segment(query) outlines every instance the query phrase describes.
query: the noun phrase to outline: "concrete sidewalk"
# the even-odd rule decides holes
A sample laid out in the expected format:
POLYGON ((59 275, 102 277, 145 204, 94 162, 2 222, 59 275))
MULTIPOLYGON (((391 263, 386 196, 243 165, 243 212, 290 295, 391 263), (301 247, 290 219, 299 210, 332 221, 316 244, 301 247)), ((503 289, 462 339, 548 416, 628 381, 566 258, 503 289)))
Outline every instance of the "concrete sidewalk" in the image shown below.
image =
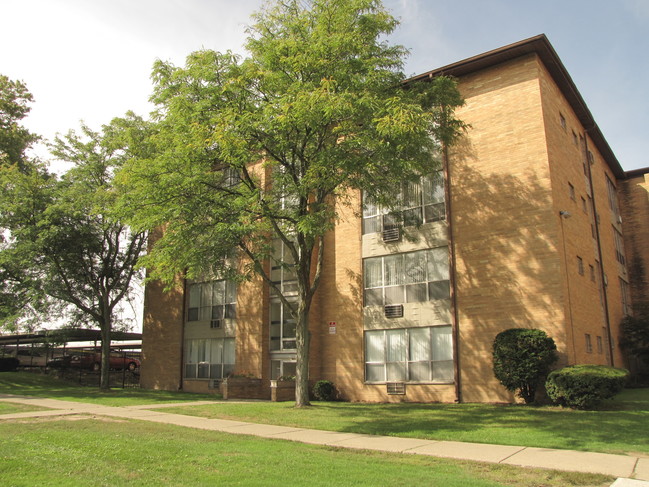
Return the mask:
MULTIPOLYGON (((515 446, 494 445, 447 441, 439 441, 335 432, 225 420, 196 417, 150 410, 179 405, 155 405, 120 407, 112 407, 51 399, 0 394, 0 401, 19 403, 49 408, 48 410, 0 415, 0 420, 11 420, 81 414, 125 418, 169 424, 192 428, 236 434, 244 434, 267 438, 287 440, 312 444, 344 448, 374 450, 407 454, 414 454, 483 462, 508 464, 518 466, 603 474, 618 477, 614 487, 649 486, 649 458, 621 455, 515 446)), ((216 403, 221 401, 202 401, 184 404, 193 405, 216 403)))

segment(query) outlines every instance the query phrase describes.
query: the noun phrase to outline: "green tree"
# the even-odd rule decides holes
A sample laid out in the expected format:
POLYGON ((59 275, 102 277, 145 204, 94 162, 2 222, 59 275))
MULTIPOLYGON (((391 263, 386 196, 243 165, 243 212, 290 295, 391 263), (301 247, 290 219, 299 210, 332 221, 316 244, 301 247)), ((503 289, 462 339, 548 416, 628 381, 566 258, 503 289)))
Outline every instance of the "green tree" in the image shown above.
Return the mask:
MULTIPOLYGON (((26 149, 39 138, 18 123, 31 111, 29 105, 34 99, 23 82, 10 80, 7 76, 0 75, 0 167, 25 173, 29 164, 25 155, 26 149)), ((8 232, 0 231, 0 266, 0 323, 14 323, 18 316, 33 316, 42 302, 34 292, 28 275, 24 272, 25 264, 19 255, 9 255, 13 252, 7 246, 8 232)), ((35 187, 46 183, 38 171, 23 179, 20 191, 31 194, 35 187)), ((25 208, 19 211, 29 211, 25 208)))
POLYGON ((39 138, 18 123, 30 112, 29 103, 33 102, 33 97, 23 82, 10 80, 7 76, 0 75, 0 165, 17 165, 23 168, 25 157, 25 151, 39 138))
POLYGON ((643 309, 634 316, 626 316, 622 319, 620 327, 621 331, 620 342, 620 346, 632 355, 649 364, 649 313, 643 309))
POLYGON ((550 371, 550 367, 558 358, 554 341, 543 330, 535 329, 514 328, 503 331, 496 336, 493 345, 493 368, 495 376, 509 391, 515 392, 528 404, 535 400, 536 390, 550 371))
POLYGON ((440 129, 440 118, 453 123, 452 108, 462 103, 453 81, 442 78, 404 89, 402 63, 407 51, 383 40, 399 24, 377 0, 289 0, 270 3, 254 17, 246 45, 249 56, 242 60, 233 54, 205 50, 190 54, 183 69, 158 61, 153 72, 159 129, 156 139, 160 152, 156 158, 132 161, 122 174, 122 182, 131 189, 123 204, 134 211, 132 221, 140 229, 165 228, 165 232, 153 245, 145 261, 152 277, 170 283, 179 274, 192 278, 218 273, 243 280, 258 273, 296 321, 296 406, 308 405, 309 313, 321 277, 325 233, 335 226, 338 205, 347 204, 352 190, 362 189, 380 203, 389 204, 398 184, 438 169, 441 139, 450 140, 456 131, 440 129), (296 280, 298 300, 291 300, 268 273, 268 260, 292 273, 296 280), (223 257, 238 250, 238 268, 223 257), (272 249, 280 244, 283 248, 281 263, 272 249))
MULTIPOLYGON (((0 265, 7 276, 16 271, 14 279, 5 282, 5 289, 29 303, 38 316, 51 318, 54 313, 61 312, 74 323, 95 323, 102 331, 102 359, 101 388, 109 388, 108 364, 111 331, 116 320, 118 307, 128 296, 137 273, 136 264, 144 249, 146 233, 132 231, 112 212, 117 195, 113 182, 114 173, 133 153, 127 142, 145 129, 145 123, 133 116, 126 119, 116 120, 99 133, 82 126, 80 136, 71 130, 66 137, 57 137, 52 153, 56 156, 75 165, 59 179, 48 173, 45 168, 32 164, 24 170, 11 166, 0 168, 0 226, 10 235, 0 251, 0 265)), ((8 314, 4 317, 16 323, 20 316, 8 314)))

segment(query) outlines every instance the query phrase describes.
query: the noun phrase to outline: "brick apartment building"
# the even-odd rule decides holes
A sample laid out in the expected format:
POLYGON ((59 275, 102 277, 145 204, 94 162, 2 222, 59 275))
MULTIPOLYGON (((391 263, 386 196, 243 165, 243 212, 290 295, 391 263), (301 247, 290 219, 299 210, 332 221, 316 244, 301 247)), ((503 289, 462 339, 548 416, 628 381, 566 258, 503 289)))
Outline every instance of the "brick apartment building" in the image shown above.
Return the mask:
MULTIPOLYGON (((421 82, 440 74, 455 76, 466 103, 456 115, 470 126, 441 173, 404 188, 404 204, 423 225, 396 229, 382 210, 356 194, 356 208, 340 208, 341 220, 327 236, 323 275, 310 318, 312 336, 310 372, 312 380, 331 379, 344 399, 354 401, 511 401, 515 399, 492 376, 492 343, 497 333, 512 327, 542 328, 557 342, 561 365, 583 363, 625 365, 619 344, 619 323, 633 304, 647 302, 647 277, 643 271, 649 258, 649 169, 624 173, 566 70, 545 36, 537 36, 415 77, 410 82, 421 82)), ((270 397, 270 380, 295 373, 295 327, 290 317, 259 279, 236 287, 226 282, 199 283, 181 282, 170 293, 153 283, 146 288, 143 339, 142 386, 150 388, 206 392, 215 387, 215 380, 232 373, 259 378, 263 397, 270 397)), ((272 279, 287 279, 278 268, 272 279)))

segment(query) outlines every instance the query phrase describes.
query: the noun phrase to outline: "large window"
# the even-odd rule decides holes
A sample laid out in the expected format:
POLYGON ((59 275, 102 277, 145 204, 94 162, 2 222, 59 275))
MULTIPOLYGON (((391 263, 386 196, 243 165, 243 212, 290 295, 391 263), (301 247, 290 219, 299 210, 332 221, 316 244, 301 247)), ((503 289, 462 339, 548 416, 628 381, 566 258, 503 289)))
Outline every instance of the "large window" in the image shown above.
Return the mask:
MULTIPOLYGON (((296 350, 296 322, 287 307, 280 301, 273 300, 270 304, 270 313, 271 317, 270 330, 270 347, 271 351, 296 350)), ((297 303, 292 300, 295 304, 297 303)))
POLYGON ((399 304, 404 303, 421 302, 449 298, 449 281, 448 250, 446 246, 438 248, 364 259, 364 288, 365 306, 399 304))
POLYGON ((620 290, 621 291, 622 307, 624 315, 632 315, 632 309, 630 303, 630 293, 629 284, 621 278, 619 278, 620 290))
POLYGON ((623 238, 621 233, 614 227, 613 228, 614 241, 615 247, 616 259, 620 264, 625 265, 625 258, 623 238))
MULTIPOLYGON (((295 262, 289 250, 283 242, 276 239, 273 243, 273 252, 271 256, 271 280, 281 291, 284 296, 297 295, 297 277, 295 271, 295 262)), ((271 296, 276 294, 275 288, 271 288, 271 296)))
POLYGON ((612 212, 616 218, 619 218, 620 214, 617 195, 617 191, 614 185, 608 176, 606 176, 607 190, 608 196, 609 206, 612 212))
POLYGON ((184 377, 188 379, 220 379, 226 377, 234 370, 235 358, 235 343, 234 338, 222 338, 218 339, 189 339, 185 340, 184 371, 184 377))
POLYGON ((219 320, 225 318, 235 318, 236 314, 236 285, 234 282, 222 280, 200 283, 193 283, 189 285, 189 297, 187 321, 200 321, 219 320))
POLYGON ((429 327, 370 331, 365 331, 365 347, 366 381, 371 382, 452 382, 454 378, 452 335, 450 325, 429 327))
MULTIPOLYGON (((275 289, 271 287, 270 318, 270 351, 296 350, 296 322, 289 309, 279 298, 275 289)), ((271 257, 271 279, 282 294, 293 306, 297 306, 297 283, 294 260, 287 246, 281 240, 275 240, 273 244, 273 253, 271 257)))
POLYGON ((380 207, 370 198, 364 195, 363 208, 363 234, 379 232, 391 227, 403 225, 416 225, 445 219, 444 188, 443 173, 439 171, 433 175, 421 177, 418 182, 407 182, 402 185, 401 190, 395 197, 398 203, 394 213, 389 213, 387 209, 380 207))

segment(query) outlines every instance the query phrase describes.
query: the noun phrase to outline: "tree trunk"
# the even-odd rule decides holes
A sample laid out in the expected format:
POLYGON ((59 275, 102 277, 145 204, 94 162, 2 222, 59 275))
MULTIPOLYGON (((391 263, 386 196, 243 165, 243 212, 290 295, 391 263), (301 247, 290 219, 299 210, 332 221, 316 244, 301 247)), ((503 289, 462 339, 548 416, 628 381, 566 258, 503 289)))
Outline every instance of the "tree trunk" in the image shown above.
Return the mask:
POLYGON ((111 338, 112 318, 109 313, 104 312, 103 321, 100 325, 101 333, 101 360, 100 383, 100 390, 110 390, 110 362, 109 362, 111 346, 111 338))
POLYGON ((296 366, 296 389, 295 391, 296 407, 310 406, 309 397, 309 358, 310 338, 308 314, 309 314, 307 306, 300 305, 299 308, 296 332, 297 363, 296 366))

